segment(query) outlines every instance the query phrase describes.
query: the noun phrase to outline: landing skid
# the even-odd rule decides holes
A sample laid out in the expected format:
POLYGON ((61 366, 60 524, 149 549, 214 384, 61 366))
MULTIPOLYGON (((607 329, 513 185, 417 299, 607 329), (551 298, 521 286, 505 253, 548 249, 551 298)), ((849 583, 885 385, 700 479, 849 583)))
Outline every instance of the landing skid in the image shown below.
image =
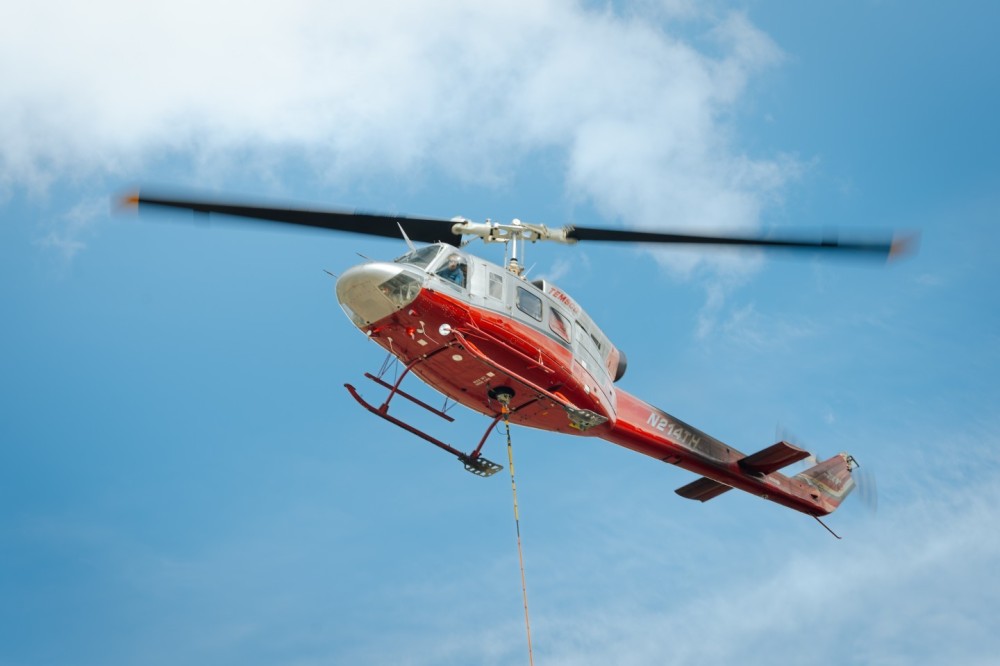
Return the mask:
MULTIPOLYGON (((481 477, 489 477, 503 469, 502 466, 483 457, 481 451, 489 434, 502 417, 499 413, 490 424, 475 450, 467 454, 448 444, 393 416, 388 413, 389 403, 395 393, 399 393, 398 382, 386 400, 380 407, 376 407, 365 401, 351 384, 344 385, 358 403, 372 413, 395 425, 456 456, 467 471, 481 477)), ((450 420, 453 419, 428 406, 428 410, 450 420)), ((424 406, 422 402, 415 401, 419 406, 424 406)))

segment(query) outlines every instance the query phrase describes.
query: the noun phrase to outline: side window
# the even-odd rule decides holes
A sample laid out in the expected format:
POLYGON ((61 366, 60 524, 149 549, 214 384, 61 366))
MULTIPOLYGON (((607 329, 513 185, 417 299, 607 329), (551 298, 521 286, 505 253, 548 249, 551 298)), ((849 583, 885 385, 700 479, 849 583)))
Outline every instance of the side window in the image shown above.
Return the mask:
POLYGON ((488 293, 490 297, 500 300, 503 300, 503 279, 502 275, 496 273, 490 272, 489 277, 488 293))
POLYGON ((579 320, 576 323, 576 342, 577 352, 576 356, 583 366, 594 373, 598 371, 607 372, 599 358, 598 354, 595 354, 597 341, 595 336, 590 333, 579 320))
POLYGON ((582 324, 577 320, 576 329, 576 341, 577 347, 581 350, 587 350, 589 342, 589 334, 582 324))
POLYGON ((554 333, 567 342, 571 341, 569 324, 565 318, 554 308, 550 306, 549 315, 549 327, 554 333))
POLYGON ((518 309, 539 321, 542 321, 542 303, 541 298, 522 287, 517 287, 516 304, 518 309))

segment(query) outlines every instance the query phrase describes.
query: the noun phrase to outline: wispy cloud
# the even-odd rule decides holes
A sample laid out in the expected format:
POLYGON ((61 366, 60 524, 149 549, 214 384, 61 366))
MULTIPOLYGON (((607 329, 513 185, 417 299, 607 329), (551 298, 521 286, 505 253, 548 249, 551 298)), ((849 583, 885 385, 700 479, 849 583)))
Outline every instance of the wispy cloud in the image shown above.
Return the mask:
MULTIPOLYGON (((1000 463, 989 424, 974 423, 944 439, 925 432, 923 451, 914 460, 898 459, 898 480, 877 516, 860 517, 855 506, 839 526, 846 539, 834 541, 819 528, 763 533, 747 542, 756 544, 736 553, 693 534, 660 506, 637 499, 627 519, 598 509, 600 529, 588 534, 571 557, 563 550, 549 563, 555 579, 543 582, 548 593, 564 597, 533 616, 536 656, 545 663, 564 664, 836 663, 883 664, 990 663, 1000 646, 987 618, 996 614, 995 590, 987 583, 1000 553, 1000 536, 990 527, 1000 521, 1000 463), (601 586, 598 605, 577 589, 601 586), (658 517, 662 524, 657 537, 647 533, 658 517), (641 534, 629 526, 636 523, 646 526, 641 534)), ((438 621, 422 628, 424 634, 381 643, 375 650, 379 660, 412 663, 515 663, 523 656, 524 632, 514 619, 465 636, 449 629, 463 622, 444 599, 438 621)), ((534 556, 537 591, 539 553, 534 556)), ((740 509, 731 501, 726 512, 740 509)))
MULTIPOLYGON (((995 466, 959 488, 932 481, 902 504, 897 504, 852 532, 844 542, 820 542, 812 550, 790 546, 787 535, 754 553, 707 554, 696 564, 703 583, 694 594, 677 595, 677 586, 663 584, 661 595, 652 584, 638 600, 625 589, 604 606, 582 605, 536 620, 536 647, 551 664, 683 664, 716 663, 766 664, 778 662, 825 663, 929 664, 951 662, 987 664, 1000 646, 986 619, 997 611, 993 589, 983 585, 1000 554, 1000 537, 990 527, 1000 521, 1000 476, 995 466), (762 572, 749 579, 739 573, 744 570, 762 572), (707 567, 716 574, 704 576, 707 567)), ((506 654, 513 661, 522 644, 514 623, 477 634, 475 640, 449 639, 449 648, 426 660, 410 658, 410 663, 462 663, 462 659, 481 659, 485 645, 501 646, 507 633, 506 654)), ((610 540, 593 539, 588 545, 602 565, 601 576, 611 579, 626 564, 610 540)), ((677 543, 645 556, 661 560, 663 578, 684 577, 687 557, 677 543)), ((567 580, 587 580, 592 571, 562 571, 567 580)))
MULTIPOLYGON (((781 51, 741 13, 715 17, 686 2, 642 6, 625 16, 565 2, 518 2, 470 8, 467 3, 445 0, 410 7, 382 0, 356 7, 297 0, 275 8, 239 6, 227 0, 140 5, 103 0, 85 7, 65 1, 6 10, 0 21, 0 63, 9 74, 0 106, 0 186, 44 189, 60 179, 109 174, 129 178, 165 155, 176 155, 196 169, 271 173, 288 159, 309 164, 332 179, 437 168, 454 178, 487 183, 502 180, 533 151, 555 149, 567 155, 565 181, 570 197, 593 205, 609 219, 640 227, 753 228, 763 206, 797 171, 793 159, 746 156, 725 119, 755 74, 781 61, 781 51), (700 48, 684 34, 699 36, 700 48)), ((689 271, 700 260, 676 253, 663 261, 678 272, 689 271)), ((82 246, 53 236, 51 246, 78 253, 82 246)))
POLYGON ((537 276, 535 276, 549 281, 556 282, 575 271, 590 269, 590 261, 587 253, 581 253, 572 261, 565 259, 557 259, 542 273, 537 276))
POLYGON ((814 323, 803 317, 791 315, 779 317, 759 311, 755 304, 751 302, 730 312, 727 319, 719 324, 719 332, 739 347, 757 351, 768 349, 786 348, 797 341, 817 335, 818 329, 814 323))
POLYGON ((71 261, 77 254, 86 248, 86 238, 93 230, 95 221, 105 214, 108 208, 108 201, 103 198, 92 198, 78 203, 57 218, 46 225, 48 229, 44 236, 35 241, 37 245, 54 250, 61 258, 67 262, 71 261))

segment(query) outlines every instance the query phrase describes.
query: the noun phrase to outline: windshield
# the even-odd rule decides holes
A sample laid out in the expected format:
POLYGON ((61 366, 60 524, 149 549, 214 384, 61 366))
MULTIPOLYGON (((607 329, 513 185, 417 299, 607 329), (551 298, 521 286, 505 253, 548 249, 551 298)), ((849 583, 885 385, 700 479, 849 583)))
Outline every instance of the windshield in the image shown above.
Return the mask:
POLYGON ((414 250, 395 259, 395 263, 402 263, 414 265, 420 268, 426 268, 440 252, 443 247, 439 245, 432 245, 414 250))

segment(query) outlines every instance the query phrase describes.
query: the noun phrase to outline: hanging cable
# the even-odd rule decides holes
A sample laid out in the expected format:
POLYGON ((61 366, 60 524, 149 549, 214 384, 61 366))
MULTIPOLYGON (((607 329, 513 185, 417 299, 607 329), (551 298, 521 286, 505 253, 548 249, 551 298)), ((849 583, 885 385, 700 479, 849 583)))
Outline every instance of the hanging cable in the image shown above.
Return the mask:
POLYGON ((533 666, 533 656, 527 595, 523 553, 519 524, 519 517, 512 448, 508 416, 509 409, 507 404, 502 404, 503 419, 506 429, 508 459, 511 478, 513 506, 516 530, 522 589, 529 658, 529 665, 533 666))

